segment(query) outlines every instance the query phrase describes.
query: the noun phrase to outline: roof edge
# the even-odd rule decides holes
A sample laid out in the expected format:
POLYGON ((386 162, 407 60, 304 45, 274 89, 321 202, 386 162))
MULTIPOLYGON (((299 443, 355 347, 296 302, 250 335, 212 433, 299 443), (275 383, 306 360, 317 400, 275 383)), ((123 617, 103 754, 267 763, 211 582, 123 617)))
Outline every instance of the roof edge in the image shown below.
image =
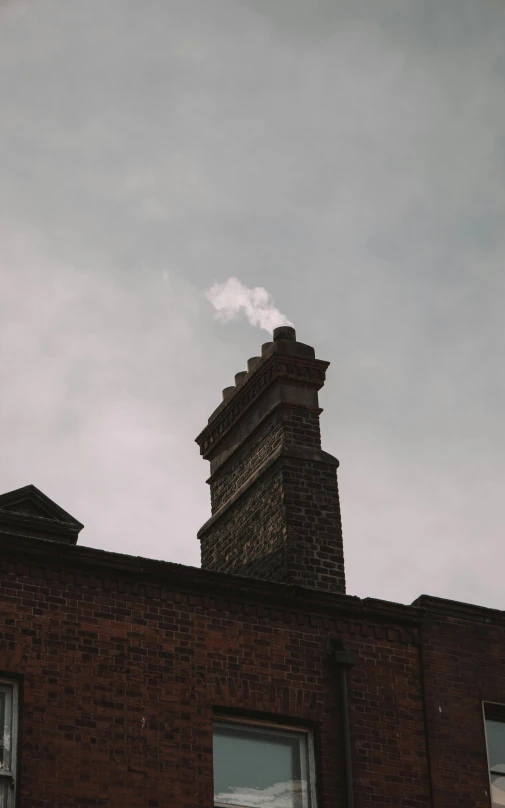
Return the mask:
POLYGON ((470 620, 476 622, 499 622, 505 624, 505 611, 489 607, 452 600, 430 595, 422 594, 412 602, 412 606, 416 608, 423 609, 426 614, 437 616, 447 616, 470 620))
POLYGON ((53 565, 70 567, 75 571, 97 577, 104 573, 108 577, 116 575, 130 581, 141 582, 202 594, 221 599, 226 598, 254 601, 263 605, 316 612, 323 615, 344 617, 357 620, 371 617, 386 623, 393 621, 399 625, 419 626, 423 611, 413 606, 371 599, 362 599, 356 596, 328 593, 304 587, 277 583, 207 570, 166 561, 144 558, 78 545, 69 545, 53 540, 13 534, 0 530, 0 554, 3 561, 31 563, 38 568, 53 565))

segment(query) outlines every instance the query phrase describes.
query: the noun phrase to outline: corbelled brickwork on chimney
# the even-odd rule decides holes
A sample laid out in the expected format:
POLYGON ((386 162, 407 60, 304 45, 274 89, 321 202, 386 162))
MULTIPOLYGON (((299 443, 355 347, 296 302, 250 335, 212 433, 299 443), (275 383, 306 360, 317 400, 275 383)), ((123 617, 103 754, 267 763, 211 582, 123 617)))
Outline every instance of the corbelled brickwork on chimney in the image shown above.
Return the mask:
POLYGON ((210 418, 208 425, 197 439, 203 457, 211 462, 210 480, 212 516, 199 532, 203 568, 341 593, 345 592, 342 534, 336 472, 339 461, 321 449, 318 392, 324 383, 328 362, 317 360, 313 348, 296 341, 294 329, 282 326, 274 331, 274 342, 263 345, 262 356, 249 360, 247 372, 236 374, 236 386, 223 391, 224 400, 210 418))

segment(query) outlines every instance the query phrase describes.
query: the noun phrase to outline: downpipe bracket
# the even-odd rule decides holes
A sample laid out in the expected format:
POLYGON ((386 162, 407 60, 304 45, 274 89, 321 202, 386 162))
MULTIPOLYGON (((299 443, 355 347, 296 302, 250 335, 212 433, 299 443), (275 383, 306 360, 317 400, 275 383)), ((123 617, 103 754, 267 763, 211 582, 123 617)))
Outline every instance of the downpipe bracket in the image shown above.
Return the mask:
POLYGON ((357 663, 357 657, 355 653, 351 651, 341 639, 328 637, 326 645, 326 655, 331 665, 342 667, 348 670, 355 666, 357 663))

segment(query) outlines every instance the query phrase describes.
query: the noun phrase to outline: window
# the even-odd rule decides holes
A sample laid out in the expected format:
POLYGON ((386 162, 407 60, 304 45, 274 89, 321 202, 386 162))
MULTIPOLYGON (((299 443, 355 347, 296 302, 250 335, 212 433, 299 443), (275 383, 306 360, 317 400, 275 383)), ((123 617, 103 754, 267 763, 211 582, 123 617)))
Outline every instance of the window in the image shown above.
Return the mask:
POLYGON ((312 737, 310 731, 261 723, 248 723, 225 719, 215 722, 213 741, 214 763, 214 805, 229 808, 316 808, 314 792, 314 771, 312 737))
POLYGON ((485 724, 488 758, 490 774, 491 802, 493 808, 502 808, 505 804, 505 707, 499 705, 485 704, 485 724))
POLYGON ((17 684, 0 679, 0 808, 14 808, 15 802, 16 747, 17 743, 17 729, 18 695, 17 684))

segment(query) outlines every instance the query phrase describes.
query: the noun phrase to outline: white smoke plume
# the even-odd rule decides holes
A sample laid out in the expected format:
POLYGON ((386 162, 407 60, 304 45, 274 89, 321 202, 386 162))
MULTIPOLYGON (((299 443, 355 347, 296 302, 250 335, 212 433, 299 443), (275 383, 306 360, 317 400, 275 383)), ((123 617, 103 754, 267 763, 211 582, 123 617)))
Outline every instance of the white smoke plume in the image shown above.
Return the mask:
POLYGON ((265 288, 261 287, 247 288, 235 277, 231 277, 222 284, 216 283, 205 293, 207 298, 216 310, 216 317, 223 322, 235 319, 242 313, 246 316, 250 324, 264 329, 271 334, 276 327, 286 325, 294 325, 278 309, 274 304, 273 298, 265 288))

